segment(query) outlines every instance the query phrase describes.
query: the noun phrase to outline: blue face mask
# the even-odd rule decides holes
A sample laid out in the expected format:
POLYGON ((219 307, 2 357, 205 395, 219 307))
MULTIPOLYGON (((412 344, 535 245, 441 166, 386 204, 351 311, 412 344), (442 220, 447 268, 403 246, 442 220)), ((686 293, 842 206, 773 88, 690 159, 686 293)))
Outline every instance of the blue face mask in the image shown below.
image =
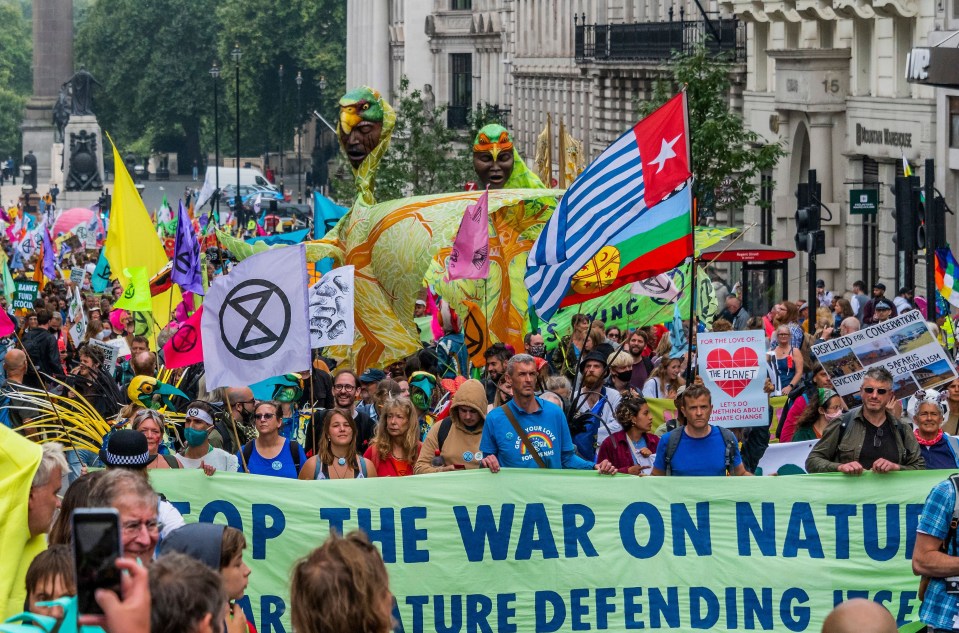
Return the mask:
POLYGON ((188 427, 184 429, 184 438, 188 445, 192 447, 201 446, 207 439, 209 432, 208 430, 204 431, 199 431, 188 427))

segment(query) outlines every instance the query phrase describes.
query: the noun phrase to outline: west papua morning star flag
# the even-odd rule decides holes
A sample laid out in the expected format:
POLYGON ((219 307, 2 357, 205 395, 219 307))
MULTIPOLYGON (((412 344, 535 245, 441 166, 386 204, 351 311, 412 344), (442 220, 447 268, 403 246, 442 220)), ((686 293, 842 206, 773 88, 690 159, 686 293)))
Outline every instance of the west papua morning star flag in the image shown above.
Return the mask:
POLYGON ((206 292, 203 287, 200 257, 200 247, 193 229, 193 224, 181 199, 179 204, 173 264, 171 274, 172 282, 178 284, 182 290, 202 295, 206 292))
POLYGON ((203 355, 208 389, 224 386, 249 385, 274 376, 307 370, 311 367, 311 354, 309 318, 308 279, 306 267, 306 248, 303 244, 261 252, 245 259, 227 275, 216 279, 208 290, 201 321, 203 355))
MULTIPOLYGON (((691 164, 685 92, 681 92, 620 137, 583 171, 567 191, 529 252, 526 277, 527 288, 541 318, 549 319, 568 290, 570 278, 601 248, 629 224, 646 213, 691 177, 691 164)), ((674 267, 676 262, 665 266, 664 271, 674 267)))

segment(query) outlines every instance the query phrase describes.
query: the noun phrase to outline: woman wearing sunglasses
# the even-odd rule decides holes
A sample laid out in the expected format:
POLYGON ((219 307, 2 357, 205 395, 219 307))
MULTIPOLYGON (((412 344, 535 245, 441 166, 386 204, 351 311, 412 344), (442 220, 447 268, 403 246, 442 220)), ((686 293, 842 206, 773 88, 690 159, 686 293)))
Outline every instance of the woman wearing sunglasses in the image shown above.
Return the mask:
POLYGON ((307 460, 302 447, 296 442, 283 437, 279 432, 283 422, 279 415, 281 405, 272 401, 256 402, 253 417, 258 437, 244 445, 237 457, 242 468, 248 473, 296 479, 301 467, 307 460))

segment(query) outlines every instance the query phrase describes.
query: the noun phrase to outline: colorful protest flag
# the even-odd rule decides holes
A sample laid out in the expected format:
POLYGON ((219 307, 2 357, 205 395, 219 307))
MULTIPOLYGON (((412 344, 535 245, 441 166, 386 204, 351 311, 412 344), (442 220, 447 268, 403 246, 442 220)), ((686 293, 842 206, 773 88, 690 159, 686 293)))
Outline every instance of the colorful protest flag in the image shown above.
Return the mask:
POLYGON ((314 239, 320 239, 346 214, 347 209, 334 203, 328 198, 324 196, 319 192, 315 190, 314 195, 314 218, 313 235, 314 239))
POLYGON ((91 283, 92 290, 96 293, 103 293, 106 289, 110 281, 112 274, 110 266, 106 257, 105 250, 102 250, 99 257, 95 270, 92 276, 91 283))
MULTIPOLYGON (((673 206, 656 212, 653 208, 691 176, 685 91, 635 125, 605 150, 572 184, 530 250, 527 263, 526 284, 540 317, 548 319, 567 295, 573 277, 596 256, 600 256, 580 288, 587 295, 595 295, 602 282, 616 280, 621 262, 629 262, 611 245, 641 235, 654 236, 658 239, 652 244, 636 244, 635 256, 652 255, 656 266, 644 261, 636 265, 642 275, 631 279, 619 279, 622 283, 649 277, 674 267, 692 252, 692 232, 688 206, 678 212, 673 206), (640 226, 634 226, 644 215, 651 215, 640 226)), ((603 285, 599 290, 608 291, 613 287, 603 285)))
POLYGON ((147 269, 143 267, 125 268, 123 272, 127 283, 123 294, 114 305, 115 308, 122 309, 133 312, 150 312, 152 308, 149 280, 147 276, 147 269))
POLYGON ((203 355, 201 325, 203 306, 202 306, 182 324, 164 346, 164 355, 165 367, 171 369, 189 366, 203 361, 203 355))
POLYGON ((447 281, 459 279, 484 279, 488 277, 490 269, 489 250, 489 216, 488 197, 488 188, 475 203, 467 207, 454 240, 447 268, 447 281))
POLYGON ((204 295, 200 266, 200 247, 184 205, 181 200, 179 204, 176 232, 175 249, 171 278, 173 283, 179 284, 182 290, 204 295))
POLYGON ((959 264, 948 248, 936 249, 935 256, 935 280, 937 289, 943 298, 953 306, 959 308, 959 264))
POLYGON ((311 367, 309 308, 305 244, 264 251, 242 261, 227 275, 213 280, 205 300, 202 321, 203 355, 208 389, 224 386, 251 384, 270 377, 292 372, 307 370, 311 367))
POLYGON ((15 283, 10 270, 6 256, 4 253, 2 269, 3 281, 3 293, 8 302, 12 302, 15 288, 15 283))
POLYGON ((0 309, 0 337, 7 337, 14 333, 16 328, 12 320, 6 310, 0 309))
POLYGON ((57 277, 57 269, 55 257, 55 250, 48 230, 44 228, 41 233, 43 242, 43 274, 49 279, 54 281, 57 277))
POLYGON ((318 282, 310 288, 310 321, 311 347, 315 349, 335 345, 352 345, 354 341, 355 326, 354 319, 354 265, 340 267, 324 274, 318 282))
MULTIPOLYGON (((117 271, 139 267, 145 267, 147 279, 162 269, 169 261, 159 237, 156 233, 149 214, 125 166, 117 148, 112 145, 115 169, 110 222, 104 247, 107 260, 112 270, 117 271)), ((169 320, 170 305, 176 305, 181 299, 179 288, 174 286, 168 291, 154 297, 152 310, 158 326, 162 328, 169 320)), ((121 279, 121 284, 126 284, 125 280, 121 279)))

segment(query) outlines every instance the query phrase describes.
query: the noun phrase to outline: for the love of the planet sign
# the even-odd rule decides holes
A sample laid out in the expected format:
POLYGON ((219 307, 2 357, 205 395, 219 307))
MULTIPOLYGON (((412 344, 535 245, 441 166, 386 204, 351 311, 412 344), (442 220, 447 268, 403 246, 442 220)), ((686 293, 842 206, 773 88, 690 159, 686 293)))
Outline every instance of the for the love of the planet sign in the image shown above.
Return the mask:
POLYGON ((765 342, 761 331, 704 333, 697 334, 698 358, 698 368, 706 387, 711 391, 713 408, 710 420, 711 424, 728 428, 767 425, 769 421, 769 411, 768 398, 763 389, 766 373, 763 362, 765 342))

